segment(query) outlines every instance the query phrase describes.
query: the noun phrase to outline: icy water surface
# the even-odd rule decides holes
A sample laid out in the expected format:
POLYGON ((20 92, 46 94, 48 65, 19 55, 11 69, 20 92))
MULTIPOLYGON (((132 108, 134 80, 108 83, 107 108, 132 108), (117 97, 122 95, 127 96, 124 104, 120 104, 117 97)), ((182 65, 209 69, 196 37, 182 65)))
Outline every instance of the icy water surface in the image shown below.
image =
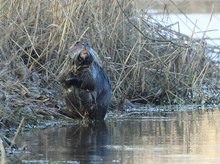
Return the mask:
POLYGON ((20 134, 16 140, 20 147, 27 146, 27 153, 17 153, 16 162, 29 163, 103 163, 123 163, 127 164, 162 163, 220 163, 220 109, 214 109, 212 110, 199 110, 188 112, 183 111, 175 112, 168 112, 149 114, 141 117, 133 116, 124 116, 116 118, 107 119, 106 121, 95 124, 79 125, 74 125, 66 127, 56 127, 38 130, 33 130, 27 133, 20 134))

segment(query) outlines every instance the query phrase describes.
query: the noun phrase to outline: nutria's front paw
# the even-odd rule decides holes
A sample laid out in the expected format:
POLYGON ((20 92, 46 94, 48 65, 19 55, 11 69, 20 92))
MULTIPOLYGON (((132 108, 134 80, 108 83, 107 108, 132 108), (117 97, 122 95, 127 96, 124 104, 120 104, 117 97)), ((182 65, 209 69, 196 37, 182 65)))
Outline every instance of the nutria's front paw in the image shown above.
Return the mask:
POLYGON ((79 82, 79 77, 78 76, 71 73, 67 73, 69 74, 64 75, 59 78, 59 80, 63 87, 66 89, 70 88, 71 86, 75 86, 77 82, 78 84, 79 82))
POLYGON ((81 84, 79 83, 81 83, 79 78, 77 76, 74 76, 66 78, 64 82, 64 86, 66 86, 66 88, 71 88, 69 87, 73 86, 79 87, 81 84))

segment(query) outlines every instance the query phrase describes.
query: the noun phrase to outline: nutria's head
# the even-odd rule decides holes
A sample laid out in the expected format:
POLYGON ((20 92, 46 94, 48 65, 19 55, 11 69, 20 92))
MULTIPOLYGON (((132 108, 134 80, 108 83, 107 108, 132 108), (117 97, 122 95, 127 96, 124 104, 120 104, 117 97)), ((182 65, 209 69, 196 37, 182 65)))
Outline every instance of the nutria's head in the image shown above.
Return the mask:
POLYGON ((80 41, 78 41, 72 46, 70 48, 66 58, 65 63, 59 75, 59 79, 65 78, 69 73, 76 75, 81 72, 84 71, 88 70, 93 62, 95 62, 100 65, 100 61, 96 53, 92 48, 88 42, 84 40, 80 41))
POLYGON ((78 67, 86 67, 90 65, 91 65, 94 60, 95 56, 93 50, 87 41, 79 41, 74 44, 74 45, 70 47, 68 54, 68 60, 71 60, 73 65, 77 66, 78 67))

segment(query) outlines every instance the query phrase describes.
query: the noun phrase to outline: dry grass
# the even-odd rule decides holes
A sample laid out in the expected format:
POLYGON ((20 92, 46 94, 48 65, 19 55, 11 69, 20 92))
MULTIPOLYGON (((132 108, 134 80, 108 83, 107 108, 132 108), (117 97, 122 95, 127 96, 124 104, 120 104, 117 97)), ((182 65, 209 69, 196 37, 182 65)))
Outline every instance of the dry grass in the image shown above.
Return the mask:
MULTIPOLYGON (((27 95, 33 97, 33 88, 60 88, 57 80, 57 76, 62 67, 65 56, 68 49, 73 43, 81 38, 89 39, 102 60, 105 69, 109 75, 113 86, 113 105, 117 104, 121 99, 127 98, 133 101, 148 103, 188 103, 195 102, 200 103, 208 98, 203 89, 204 84, 219 96, 218 80, 213 81, 213 78, 219 78, 219 70, 206 55, 214 49, 208 47, 204 40, 196 40, 174 31, 169 27, 164 27, 159 23, 145 13, 140 14, 139 17, 135 17, 135 13, 129 0, 73 0, 55 0, 51 1, 47 0, 42 1, 30 0, 0 0, 0 55, 1 59, 0 64, 0 79, 1 97, 5 99, 10 99, 9 93, 15 92, 20 95, 25 102, 27 95)), ((5 103, 1 108, 8 107, 5 103)))
POLYGON ((0 137, 0 151, 1 157, 0 155, 1 159, 1 164, 5 164, 6 158, 6 154, 5 150, 2 139, 0 137))

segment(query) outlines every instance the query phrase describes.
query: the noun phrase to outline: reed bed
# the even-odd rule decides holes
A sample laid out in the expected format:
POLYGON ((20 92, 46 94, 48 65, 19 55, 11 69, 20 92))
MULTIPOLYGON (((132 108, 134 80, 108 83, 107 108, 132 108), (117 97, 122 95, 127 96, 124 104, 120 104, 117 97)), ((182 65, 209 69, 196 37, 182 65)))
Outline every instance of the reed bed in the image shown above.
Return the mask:
MULTIPOLYGON (((61 86, 56 78, 63 65, 68 49, 73 43, 81 38, 87 39, 90 41, 102 60, 104 68, 112 80, 113 92, 112 105, 115 109, 119 103, 124 99, 128 99, 133 102, 160 104, 178 104, 209 102, 214 102, 219 96, 219 67, 207 55, 211 53, 215 53, 215 49, 219 50, 219 47, 210 47, 203 38, 196 40, 180 33, 172 30, 172 26, 163 26, 158 21, 153 19, 147 12, 137 12, 133 6, 132 0, 55 0, 51 1, 47 0, 0 0, 0 69, 0 82, 1 112, 13 113, 13 105, 21 114, 24 110, 26 115, 35 109, 41 113, 46 111, 38 108, 36 104, 39 103, 43 104, 53 100, 53 102, 63 101, 59 95, 61 86), (35 104, 31 109, 22 109, 31 104, 35 104), (210 91, 215 97, 210 101, 210 91)), ((59 102, 57 106, 62 107, 62 102, 59 102)))

